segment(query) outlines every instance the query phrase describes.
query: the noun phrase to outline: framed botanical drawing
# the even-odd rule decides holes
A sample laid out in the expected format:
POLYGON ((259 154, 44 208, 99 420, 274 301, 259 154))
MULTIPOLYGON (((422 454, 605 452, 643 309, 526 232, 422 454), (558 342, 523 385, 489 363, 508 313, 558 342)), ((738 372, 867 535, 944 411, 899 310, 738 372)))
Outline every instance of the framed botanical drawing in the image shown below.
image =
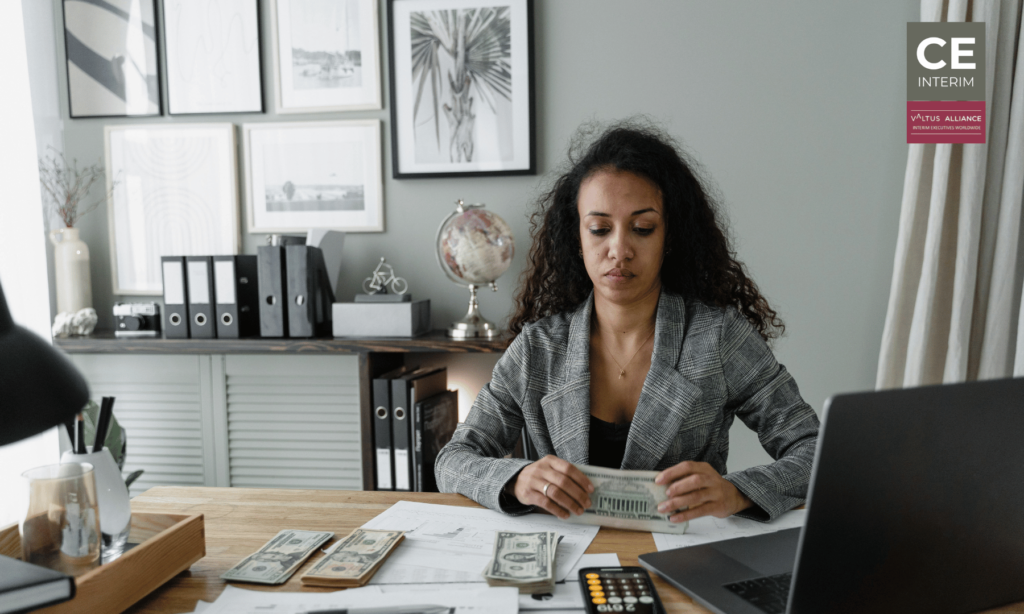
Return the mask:
POLYGON ((260 20, 258 0, 163 0, 163 12, 169 113, 176 114, 263 112, 263 105, 261 73, 260 20))
POLYGON ((275 0, 273 4, 273 51, 277 113, 295 113, 376 109, 381 108, 380 67, 377 0, 275 0))
POLYGON ((240 237, 238 211, 235 135, 233 124, 205 123, 201 124, 111 125, 105 127, 107 182, 114 186, 108 204, 109 235, 111 241, 113 292, 117 294, 160 295, 162 287, 161 255, 229 255, 238 253, 240 237))
POLYGON ((383 231, 383 202, 381 138, 380 120, 271 123, 247 124, 243 126, 244 136, 245 178, 249 233, 304 232, 313 227, 353 232, 383 231))
POLYGON ((394 178, 535 174, 532 0, 388 0, 393 170, 394 178))
POLYGON ((74 118, 93 117, 148 116, 161 114, 161 104, 155 0, 63 0, 63 10, 70 116, 74 118))

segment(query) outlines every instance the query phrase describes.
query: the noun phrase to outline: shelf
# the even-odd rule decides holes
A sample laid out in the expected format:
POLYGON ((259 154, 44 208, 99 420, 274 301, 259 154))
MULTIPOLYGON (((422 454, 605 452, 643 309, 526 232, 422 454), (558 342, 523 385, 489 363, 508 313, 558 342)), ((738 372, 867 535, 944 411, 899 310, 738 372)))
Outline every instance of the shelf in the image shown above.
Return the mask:
POLYGON ((449 338, 444 330, 434 330, 427 334, 412 338, 313 338, 309 339, 295 338, 192 339, 134 338, 116 338, 112 331, 98 331, 87 337, 54 338, 55 344, 68 353, 200 354, 257 354, 280 353, 311 354, 350 353, 404 353, 425 352, 448 353, 496 353, 505 351, 506 342, 502 340, 461 340, 449 338))

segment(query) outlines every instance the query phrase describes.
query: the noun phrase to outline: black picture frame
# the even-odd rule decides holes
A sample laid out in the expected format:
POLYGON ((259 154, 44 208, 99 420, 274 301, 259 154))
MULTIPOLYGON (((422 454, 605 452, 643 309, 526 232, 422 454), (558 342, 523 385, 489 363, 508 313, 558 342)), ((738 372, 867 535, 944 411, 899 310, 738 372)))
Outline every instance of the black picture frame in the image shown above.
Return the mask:
POLYGON ((251 109, 175 111, 174 90, 175 86, 172 76, 172 59, 168 14, 169 0, 161 0, 160 7, 164 38, 162 51, 166 69, 165 73, 168 98, 167 103, 167 113, 171 116, 204 115, 218 115, 236 113, 265 113, 267 108, 267 97, 265 85, 265 67, 263 57, 263 37, 264 17, 262 3, 258 0, 249 0, 252 4, 254 10, 255 26, 255 47, 257 88, 259 93, 259 107, 251 109))
MULTIPOLYGON (((424 0, 387 0, 389 75, 391 114, 392 176, 396 179, 536 175, 536 135, 533 0, 504 0, 496 6, 494 0, 448 0, 447 8, 437 9, 437 2, 431 2, 420 12, 414 8, 424 0), (457 97, 452 90, 449 69, 456 62, 440 42, 430 42, 431 35, 424 26, 432 21, 434 27, 452 28, 466 27, 480 41, 484 30, 491 44, 507 51, 492 64, 493 71, 466 71, 464 94, 457 97), (452 133, 448 113, 472 119, 468 139, 463 128, 457 138, 452 133), (482 142, 490 147, 478 155, 479 119, 487 120, 494 127, 482 142), (427 105, 433 108, 423 111, 433 117, 434 145, 430 145, 426 133, 431 125, 416 114, 427 105), (409 33, 403 38, 397 37, 396 27, 409 33), (419 60, 414 60, 413 44, 420 50, 419 60), (420 77, 416 79, 414 62, 418 62, 420 77), (412 94, 418 92, 419 106, 412 94)), ((473 42, 467 42, 464 48, 471 49, 473 42)))
POLYGON ((105 2, 94 2, 86 0, 62 0, 62 13, 65 47, 65 73, 68 89, 69 118, 148 117, 163 115, 161 61, 160 18, 156 0, 140 0, 143 25, 137 32, 129 32, 130 13, 105 2), (140 36, 144 46, 141 57, 133 57, 128 50, 128 40, 132 34, 140 36), (111 52, 111 41, 123 40, 125 44, 111 52), (151 24, 144 23, 147 10, 152 17, 151 24), (119 29, 111 30, 109 24, 117 24, 119 29), (145 90, 145 98, 138 96, 145 90), (98 52, 94 47, 103 47, 98 52))

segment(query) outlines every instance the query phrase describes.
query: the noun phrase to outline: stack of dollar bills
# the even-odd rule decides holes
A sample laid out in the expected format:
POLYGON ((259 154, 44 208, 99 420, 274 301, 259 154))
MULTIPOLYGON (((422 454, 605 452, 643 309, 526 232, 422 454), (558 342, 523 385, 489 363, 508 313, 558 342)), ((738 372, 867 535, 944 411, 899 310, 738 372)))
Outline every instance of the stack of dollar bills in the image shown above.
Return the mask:
POLYGON ((301 584, 308 585, 330 587, 361 587, 369 581, 380 566, 403 539, 405 533, 398 531, 378 531, 362 529, 356 529, 345 538, 301 577, 301 584))
POLYGON ((496 587, 517 587, 521 594, 554 593, 555 585, 555 558, 557 545, 561 538, 556 532, 543 532, 521 533, 501 531, 496 533, 492 559, 484 569, 483 574, 489 586, 496 587))
POLYGON ((220 577, 227 580, 265 584, 280 584, 286 582, 289 578, 316 549, 333 537, 333 532, 325 532, 294 530, 283 530, 256 552, 248 556, 220 577))

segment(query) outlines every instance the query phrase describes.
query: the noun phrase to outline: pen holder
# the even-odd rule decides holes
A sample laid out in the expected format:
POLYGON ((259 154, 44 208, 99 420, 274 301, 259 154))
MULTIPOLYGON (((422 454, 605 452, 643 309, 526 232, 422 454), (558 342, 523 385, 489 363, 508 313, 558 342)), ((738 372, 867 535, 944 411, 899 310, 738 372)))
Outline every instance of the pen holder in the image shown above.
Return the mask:
POLYGON ((63 453, 61 463, 88 463, 93 465, 99 506, 100 526, 102 538, 102 560, 107 561, 115 559, 122 554, 130 531, 131 521, 131 514, 129 494, 122 475, 108 449, 105 448, 98 452, 83 454, 75 454, 70 451, 63 453))

